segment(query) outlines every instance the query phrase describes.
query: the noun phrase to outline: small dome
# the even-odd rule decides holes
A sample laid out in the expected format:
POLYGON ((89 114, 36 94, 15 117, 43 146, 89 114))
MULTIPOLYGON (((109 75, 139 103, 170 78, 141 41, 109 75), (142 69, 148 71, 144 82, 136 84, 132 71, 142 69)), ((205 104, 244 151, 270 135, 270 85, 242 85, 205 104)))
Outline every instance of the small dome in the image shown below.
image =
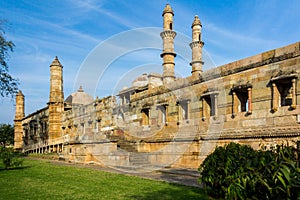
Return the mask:
POLYGON ((59 60, 58 59, 57 55, 51 64, 50 67, 53 66, 58 66, 62 67, 62 66, 59 60))
POLYGON ((202 26, 201 22, 198 16, 196 15, 194 18, 193 24, 192 24, 191 28, 194 28, 192 27, 198 25, 202 26))
POLYGON ((170 13, 174 16, 173 10, 172 9, 170 5, 168 4, 167 3, 165 7, 162 15, 164 15, 166 13, 170 13))
POLYGON ((147 85, 148 83, 148 78, 147 74, 144 74, 138 77, 132 82, 132 86, 137 87, 142 87, 147 85))
POLYGON ((82 86, 81 85, 77 92, 75 92, 70 95, 66 98, 65 103, 71 104, 74 105, 85 105, 93 102, 93 97, 88 94, 83 90, 82 86))
POLYGON ((21 90, 20 89, 16 95, 17 96, 24 96, 21 90))

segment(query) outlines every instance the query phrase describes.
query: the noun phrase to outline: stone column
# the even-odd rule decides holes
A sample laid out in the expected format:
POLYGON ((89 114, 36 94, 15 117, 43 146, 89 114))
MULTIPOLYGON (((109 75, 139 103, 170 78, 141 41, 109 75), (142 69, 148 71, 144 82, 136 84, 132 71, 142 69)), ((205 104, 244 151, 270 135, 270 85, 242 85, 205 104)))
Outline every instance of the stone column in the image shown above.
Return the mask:
POLYGON ((238 111, 237 109, 238 107, 237 102, 238 104, 237 100, 237 96, 235 91, 233 91, 232 94, 232 116, 235 117, 238 111))
POLYGON ((190 119, 190 100, 189 100, 185 103, 187 103, 187 108, 186 113, 187 111, 186 115, 187 119, 186 120, 190 119))
POLYGON ((278 100, 279 100, 277 87, 275 83, 273 81, 272 86, 272 109, 275 113, 278 109, 278 104, 279 104, 278 100))
POLYGON ((96 125, 96 132, 97 134, 99 130, 99 126, 98 122, 99 124, 98 120, 95 121, 96 125))
POLYGON ((218 101, 217 96, 219 95, 215 94, 213 95, 214 99, 214 109, 213 107, 214 111, 214 117, 217 117, 218 115, 218 101))
POLYGON ((123 99, 122 105, 126 105, 126 98, 124 94, 123 99))
POLYGON ((205 104, 205 100, 206 99, 202 98, 202 118, 203 122, 205 119, 205 111, 206 113, 205 104))
POLYGON ((148 110, 148 124, 150 127, 151 123, 151 106, 148 110))
POLYGON ((291 107, 292 109, 296 109, 296 80, 294 77, 292 80, 292 103, 291 107))
POLYGON ((246 113, 251 114, 252 112, 252 89, 250 86, 248 89, 247 87, 248 95, 248 112, 246 113))
POLYGON ((167 125, 168 121, 168 105, 165 105, 165 122, 167 125))
POLYGON ((178 101, 178 122, 182 120, 182 110, 180 109, 182 109, 180 104, 178 101))

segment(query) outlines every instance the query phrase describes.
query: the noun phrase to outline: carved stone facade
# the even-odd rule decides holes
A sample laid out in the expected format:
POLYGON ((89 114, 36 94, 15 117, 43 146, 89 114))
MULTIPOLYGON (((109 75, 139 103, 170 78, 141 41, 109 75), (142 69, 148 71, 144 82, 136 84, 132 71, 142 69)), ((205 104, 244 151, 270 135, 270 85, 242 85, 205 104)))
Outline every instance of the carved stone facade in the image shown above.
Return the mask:
POLYGON ((192 39, 190 46, 192 50, 191 71, 191 76, 184 78, 176 78, 174 74, 175 63, 174 40, 176 34, 173 30, 173 11, 168 4, 163 11, 164 28, 161 34, 163 45, 162 60, 163 74, 150 73, 142 75, 135 80, 130 88, 122 89, 117 96, 111 96, 94 100, 80 88, 77 92, 63 100, 63 90, 62 67, 57 58, 51 63, 50 98, 48 106, 27 116, 24 116, 24 96, 20 91, 16 98, 15 138, 15 148, 22 149, 27 152, 58 152, 66 159, 72 162, 81 162, 85 163, 94 162, 105 165, 129 167, 138 165, 143 166, 163 166, 197 168, 206 156, 213 151, 216 145, 223 145, 232 141, 250 145, 257 149, 261 145, 269 146, 288 141, 300 140, 300 46, 299 42, 208 70, 202 72, 202 48, 204 44, 201 37, 201 23, 197 15, 192 25, 192 39))

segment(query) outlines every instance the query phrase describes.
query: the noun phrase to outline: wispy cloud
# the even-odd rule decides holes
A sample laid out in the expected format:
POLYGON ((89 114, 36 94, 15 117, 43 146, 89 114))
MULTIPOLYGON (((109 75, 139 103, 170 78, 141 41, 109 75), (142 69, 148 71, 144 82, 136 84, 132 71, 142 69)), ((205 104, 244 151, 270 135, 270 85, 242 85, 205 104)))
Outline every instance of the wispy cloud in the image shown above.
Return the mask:
MULTIPOLYGON (((239 41, 245 43, 254 44, 252 45, 260 44, 275 43, 278 41, 270 40, 266 40, 265 38, 253 37, 244 34, 236 33, 238 32, 233 32, 227 29, 222 29, 224 28, 219 27, 212 23, 206 23, 205 27, 209 32, 213 32, 223 37, 231 40, 232 41, 239 41)), ((220 41, 219 39, 218 41, 220 41)), ((221 43, 220 45, 222 45, 221 43)))
MULTIPOLYGON (((26 112, 29 113, 45 106, 49 95, 49 67, 55 55, 59 56, 64 68, 64 87, 66 96, 72 92, 77 72, 84 59, 95 46, 118 33, 137 27, 158 26, 161 31, 162 19, 162 11, 167 1, 145 1, 133 0, 127 1, 105 0, 63 0, 59 1, 15 1, 1 1, 0 16, 9 19, 12 24, 12 31, 8 31, 8 37, 16 43, 15 51, 11 54, 10 65, 10 72, 20 78, 21 88, 26 94, 26 112)), ((181 74, 190 73, 190 67, 187 63, 190 58, 190 49, 181 52, 182 56, 187 60, 178 60, 181 48, 189 46, 190 38, 182 42, 178 41, 180 32, 191 37, 191 25, 194 15, 198 13, 203 25, 203 39, 205 43, 203 54, 203 58, 205 62, 204 69, 214 66, 214 62, 218 65, 249 56, 299 40, 300 27, 298 26, 299 16, 298 9, 300 4, 297 0, 288 3, 279 1, 272 2, 258 1, 235 1, 231 3, 211 1, 174 1, 170 2, 175 13, 174 20, 174 27, 177 32, 175 40, 175 50, 178 54, 175 67, 181 74)), ((112 79, 125 79, 119 83, 129 84, 136 74, 129 73, 134 67, 150 63, 161 64, 160 52, 149 53, 140 51, 132 53, 113 63, 112 68, 99 84, 96 94, 100 97, 105 94, 111 94, 111 85, 115 85, 112 79), (114 73, 114 78, 110 75, 114 73)), ((0 105, 0 111, 10 112, 6 105, 0 105)), ((158 39, 154 41, 161 47, 162 43, 158 32, 158 39)), ((96 56, 94 61, 99 64, 102 57, 96 56)), ((106 53, 112 53, 106 49, 102 55, 106 58, 106 53)), ((118 40, 115 46, 123 48, 118 40)), ((95 64, 96 68, 93 72, 97 71, 99 66, 95 64)), ((145 69, 136 71, 137 75, 145 69)), ((6 116, 13 116, 12 112, 6 116)), ((152 44, 154 40, 148 39, 152 44)), ((4 120, 1 115, 0 121, 4 120)))
POLYGON ((69 2, 73 4, 73 6, 78 7, 83 10, 81 11, 85 13, 87 12, 94 11, 95 11, 102 15, 104 15, 108 17, 112 20, 113 20, 117 23, 127 27, 128 28, 136 28, 137 26, 130 20, 126 20, 126 17, 122 17, 111 11, 109 11, 103 8, 102 6, 104 3, 103 1, 99 3, 99 1, 89 0, 78 0, 74 1, 72 0, 69 2))

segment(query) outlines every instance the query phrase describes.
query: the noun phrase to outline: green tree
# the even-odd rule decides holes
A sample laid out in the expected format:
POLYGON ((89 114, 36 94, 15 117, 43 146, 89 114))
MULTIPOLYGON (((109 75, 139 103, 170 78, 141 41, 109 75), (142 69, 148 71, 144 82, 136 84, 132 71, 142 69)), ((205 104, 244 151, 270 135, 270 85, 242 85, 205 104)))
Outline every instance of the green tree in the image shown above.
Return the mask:
POLYGON ((13 42, 6 39, 5 34, 5 28, 7 23, 6 20, 1 20, 0 18, 0 94, 2 97, 9 96, 13 97, 17 92, 18 88, 18 80, 14 78, 9 74, 7 61, 9 57, 9 52, 12 52, 14 47, 15 46, 13 42))
POLYGON ((14 127, 12 125, 8 124, 0 124, 0 146, 4 147, 4 148, 8 145, 13 145, 14 143, 14 127))

